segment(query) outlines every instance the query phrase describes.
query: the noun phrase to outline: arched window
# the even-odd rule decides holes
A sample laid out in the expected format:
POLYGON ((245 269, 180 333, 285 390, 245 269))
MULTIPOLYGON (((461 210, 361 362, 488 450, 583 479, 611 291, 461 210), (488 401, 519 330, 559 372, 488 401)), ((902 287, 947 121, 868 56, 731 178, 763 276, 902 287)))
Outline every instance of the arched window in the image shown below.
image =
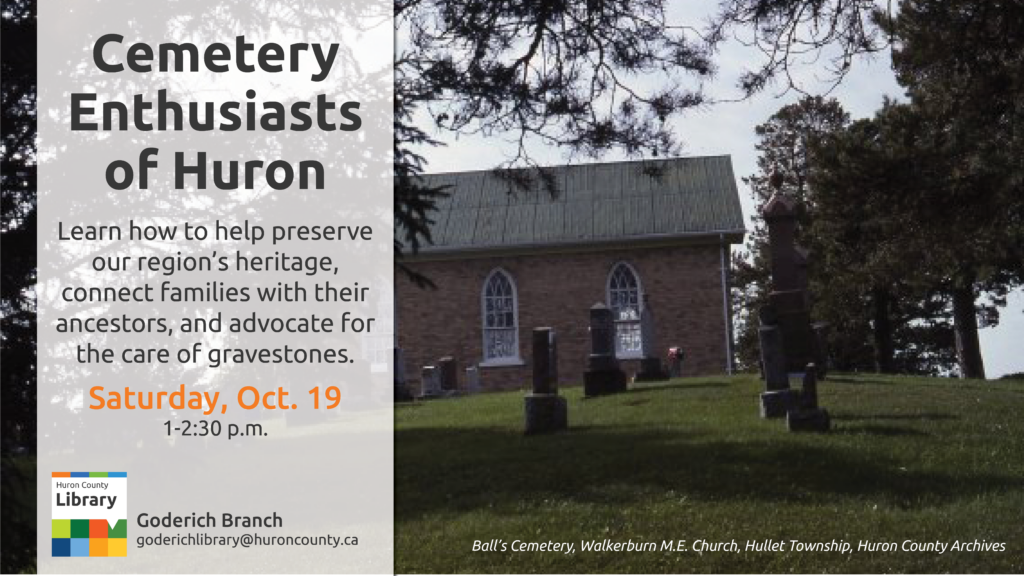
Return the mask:
POLYGON ((631 266, 625 263, 618 263, 613 267, 608 279, 607 291, 609 308, 613 311, 616 329, 616 355, 620 358, 639 358, 642 354, 642 344, 640 322, 640 315, 642 303, 641 288, 638 274, 631 266))
POLYGON ((503 270, 495 269, 487 278, 484 284, 482 300, 484 362, 519 361, 518 330, 518 306, 515 285, 511 276, 503 270))

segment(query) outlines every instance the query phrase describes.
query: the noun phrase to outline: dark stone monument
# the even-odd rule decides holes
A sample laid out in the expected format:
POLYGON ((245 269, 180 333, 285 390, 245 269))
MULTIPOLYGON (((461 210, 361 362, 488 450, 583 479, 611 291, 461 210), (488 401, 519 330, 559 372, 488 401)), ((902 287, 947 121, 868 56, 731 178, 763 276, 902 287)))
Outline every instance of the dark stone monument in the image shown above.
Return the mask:
POLYGON ((798 405, 787 412, 787 428, 792 432, 827 432, 830 428, 830 418, 828 412, 818 406, 817 387, 817 370, 813 364, 809 364, 805 368, 801 392, 798 405))
POLYGON ((533 388, 534 394, 557 394, 557 339, 555 331, 551 328, 545 327, 543 328, 535 328, 532 333, 533 388))
POLYGON ((772 309, 768 307, 760 311, 759 343, 761 354, 761 369, 765 384, 765 392, 760 395, 760 412, 762 418, 780 418, 786 416, 788 410, 795 406, 798 394, 790 388, 789 375, 786 365, 782 333, 772 309))
POLYGON ((451 394, 458 392, 459 388, 458 383, 458 367, 457 362, 453 356, 445 356, 437 360, 438 376, 442 393, 451 394))
POLYGON ((818 379, 827 379, 827 368, 829 353, 827 344, 829 327, 828 323, 822 322, 816 322, 811 326, 815 336, 815 366, 817 370, 818 379))
POLYGON ((807 273, 807 252, 795 244, 796 218, 793 201, 784 195, 776 192, 761 211, 768 228, 771 265, 772 290, 769 295, 770 308, 781 334, 787 373, 794 374, 802 373, 805 367, 816 360, 817 340, 811 325, 807 273))
POLYGON ((807 366, 803 379, 799 407, 803 409, 813 410, 818 408, 818 401, 816 371, 813 364, 807 366))
POLYGON ((405 402, 412 401, 413 397, 408 388, 406 377, 403 352, 401 348, 396 347, 393 351, 394 398, 394 402, 405 402))
POLYGON ((777 191, 762 209, 762 215, 768 227, 772 285, 768 305, 760 311, 759 343, 761 348, 761 364, 766 390, 761 396, 761 416, 770 418, 786 415, 790 430, 828 429, 828 413, 817 408, 816 395, 816 380, 825 376, 826 351, 824 327, 811 324, 807 271, 808 253, 795 244, 796 222, 794 201, 777 191), (804 377, 804 390, 798 395, 789 389, 789 376, 804 377), (804 397, 808 389, 815 395, 813 408, 809 408, 804 397))
POLYGON ((441 393, 440 381, 438 371, 435 366, 423 366, 421 372, 421 397, 426 399, 438 397, 441 393))
POLYGON ((550 328, 534 328, 532 336, 533 381, 532 392, 524 398, 525 408, 525 433, 529 435, 554 432, 567 429, 567 404, 566 399, 558 395, 557 370, 557 343, 555 331, 550 328))
POLYGON ((584 375, 584 388, 585 396, 590 397, 616 393, 625 391, 627 387, 627 382, 625 374, 620 368, 615 353, 615 329, 613 312, 602 303, 597 303, 590 310, 590 322, 591 352, 588 358, 588 369, 584 375))
POLYGON ((661 359, 658 355, 656 340, 655 320, 648 294, 643 295, 643 305, 640 316, 640 323, 642 350, 642 355, 639 372, 634 377, 635 382, 665 381, 670 377, 662 365, 661 359))

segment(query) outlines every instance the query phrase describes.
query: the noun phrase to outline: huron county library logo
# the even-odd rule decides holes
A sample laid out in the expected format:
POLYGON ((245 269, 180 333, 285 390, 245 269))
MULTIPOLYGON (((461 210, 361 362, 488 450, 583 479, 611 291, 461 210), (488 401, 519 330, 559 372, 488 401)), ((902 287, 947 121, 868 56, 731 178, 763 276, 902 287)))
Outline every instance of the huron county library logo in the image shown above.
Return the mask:
POLYGON ((52 557, 127 557, 127 472, 52 472, 52 557))

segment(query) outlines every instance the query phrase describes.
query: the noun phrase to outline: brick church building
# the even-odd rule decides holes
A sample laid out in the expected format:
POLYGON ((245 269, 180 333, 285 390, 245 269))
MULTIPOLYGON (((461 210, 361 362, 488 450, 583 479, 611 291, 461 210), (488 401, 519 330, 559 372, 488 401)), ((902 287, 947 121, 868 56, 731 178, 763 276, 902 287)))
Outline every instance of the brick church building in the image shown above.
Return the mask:
POLYGON ((524 192, 490 170, 428 175, 429 184, 451 186, 434 214, 433 242, 406 264, 432 281, 437 289, 421 289, 396 270, 396 343, 402 350, 410 389, 418 391, 421 366, 434 364, 440 356, 454 356, 459 364, 460 386, 465 386, 465 366, 478 365, 481 389, 513 389, 530 386, 531 329, 535 327, 553 327, 558 337, 558 373, 561 386, 581 384, 589 353, 588 310, 599 301, 612 309, 616 319, 616 352, 628 376, 637 371, 642 344, 639 317, 646 298, 654 318, 656 347, 664 359, 670 346, 681 346, 684 352, 683 375, 709 375, 732 371, 731 313, 728 302, 730 245, 742 242, 745 228, 730 157, 718 156, 553 167, 556 194, 538 183, 524 192))

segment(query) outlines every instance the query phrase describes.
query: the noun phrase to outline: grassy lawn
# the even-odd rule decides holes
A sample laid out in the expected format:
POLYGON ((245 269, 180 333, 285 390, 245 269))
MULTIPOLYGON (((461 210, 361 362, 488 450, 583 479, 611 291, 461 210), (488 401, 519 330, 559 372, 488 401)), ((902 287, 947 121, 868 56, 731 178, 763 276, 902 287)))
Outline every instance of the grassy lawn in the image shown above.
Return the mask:
POLYGON ((1024 572, 1024 383, 989 383, 921 378, 837 375, 820 385, 820 400, 833 416, 833 431, 824 435, 787 433, 783 421, 758 419, 759 380, 752 376, 685 379, 639 388, 615 397, 583 400, 581 388, 568 389, 570 431, 549 437, 524 437, 522 392, 495 394, 396 406, 396 571, 401 572, 853 572, 1024 572), (672 540, 738 541, 741 552, 580 552, 580 540, 658 542, 672 540), (1005 552, 856 552, 860 540, 875 542, 1005 542, 1005 552), (490 539, 575 542, 575 554, 544 552, 472 552, 473 541, 490 539), (852 542, 854 552, 743 552, 747 540, 852 542))

